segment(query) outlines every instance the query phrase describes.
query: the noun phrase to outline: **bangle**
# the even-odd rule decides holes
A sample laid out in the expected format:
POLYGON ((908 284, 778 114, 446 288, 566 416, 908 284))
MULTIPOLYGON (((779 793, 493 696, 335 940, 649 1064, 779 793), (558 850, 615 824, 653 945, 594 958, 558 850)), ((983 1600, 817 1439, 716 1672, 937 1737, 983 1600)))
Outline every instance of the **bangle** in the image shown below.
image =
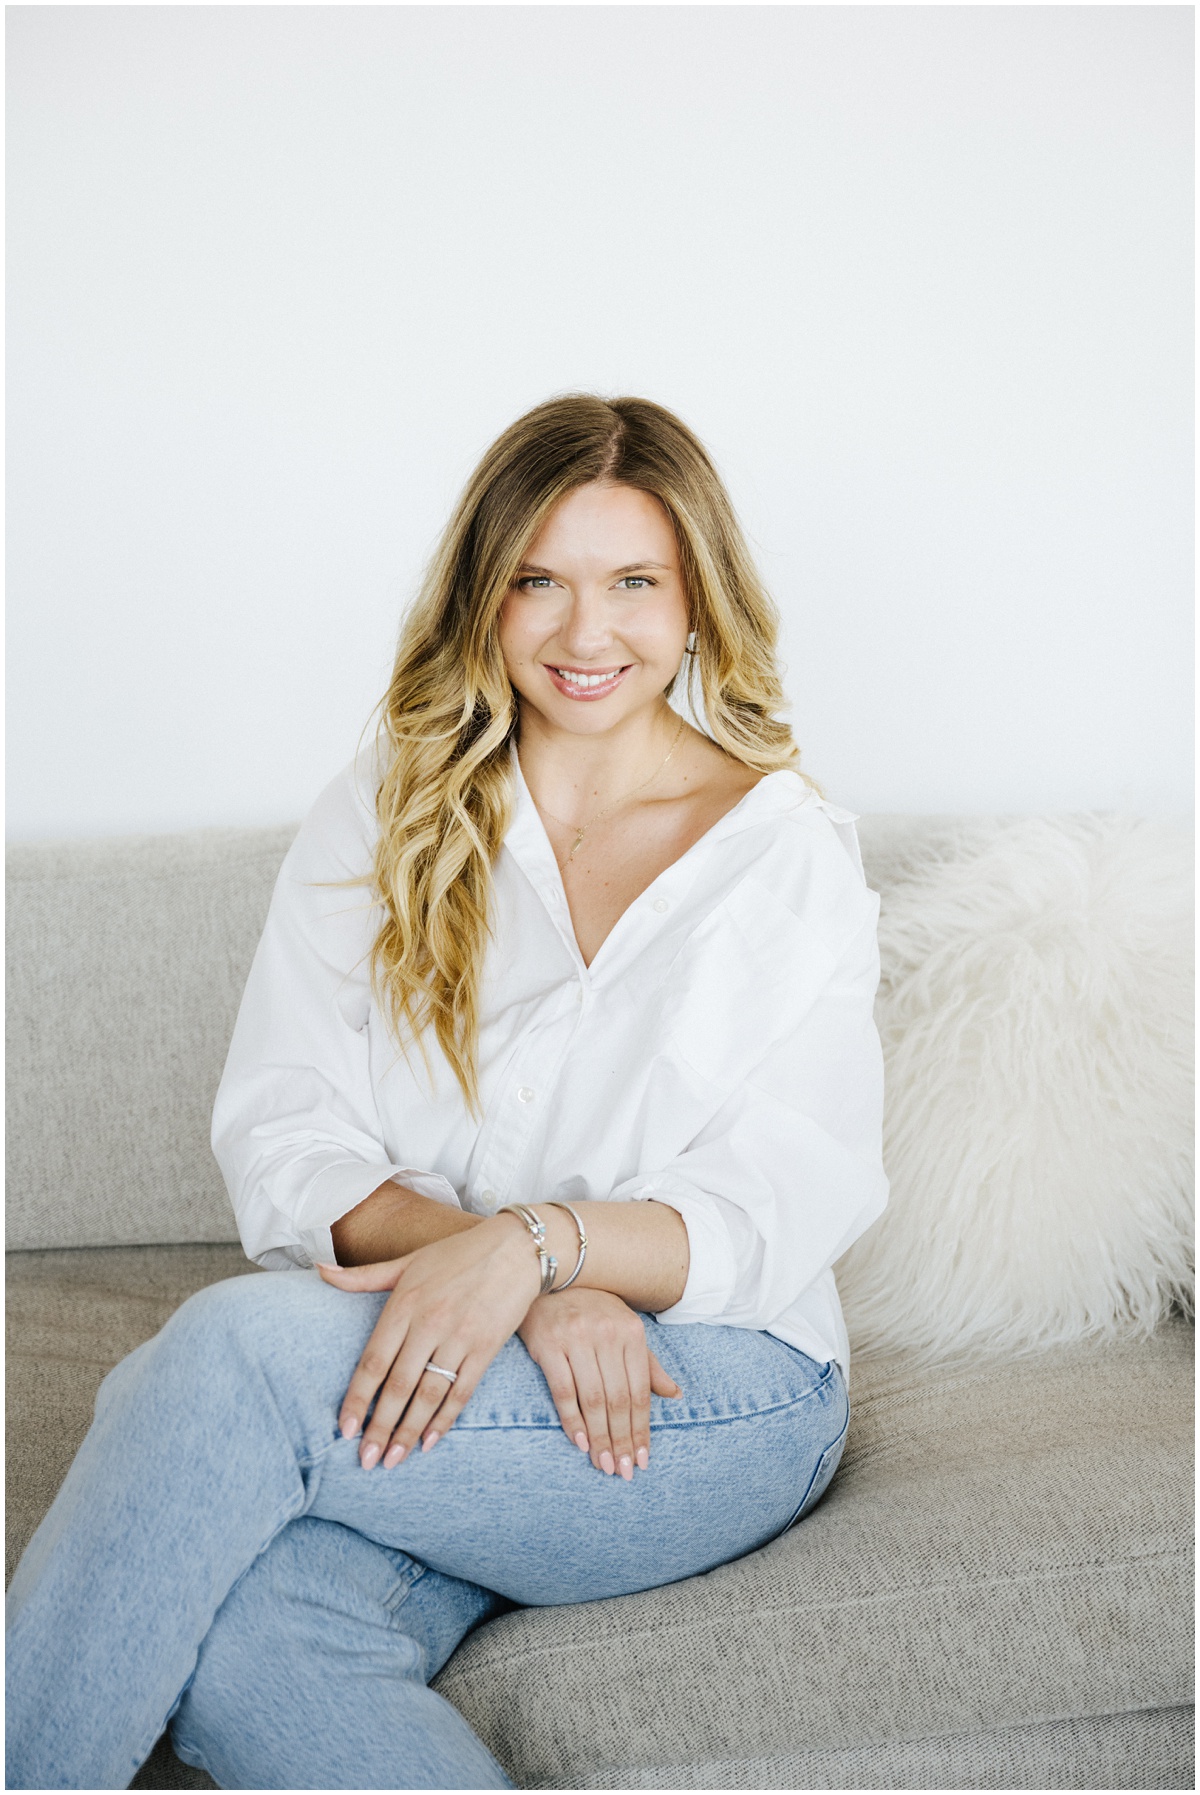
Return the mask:
POLYGON ((496 1214, 511 1213, 517 1216, 530 1233, 535 1243, 541 1276, 541 1295, 547 1294, 552 1288, 557 1272, 557 1259, 547 1252, 545 1245, 546 1234, 545 1225, 531 1208, 521 1204, 504 1205, 496 1214))
POLYGON ((555 1294, 564 1292, 578 1277, 585 1261, 588 1242, 583 1225, 575 1209, 569 1203, 553 1200, 551 1206, 561 1207, 570 1214, 577 1228, 579 1240, 579 1251, 577 1263, 569 1278, 561 1285, 554 1288, 551 1293, 555 1294))

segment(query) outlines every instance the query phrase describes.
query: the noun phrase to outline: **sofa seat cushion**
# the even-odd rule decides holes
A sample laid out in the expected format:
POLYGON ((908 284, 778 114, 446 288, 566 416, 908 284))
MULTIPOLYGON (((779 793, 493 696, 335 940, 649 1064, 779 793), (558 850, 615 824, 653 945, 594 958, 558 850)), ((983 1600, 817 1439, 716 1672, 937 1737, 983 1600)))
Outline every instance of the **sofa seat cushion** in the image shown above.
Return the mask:
MULTIPOLYGON (((853 1367, 851 1434, 839 1474, 822 1504, 796 1528, 757 1553, 695 1579, 618 1600, 504 1614, 465 1640, 437 1682, 522 1787, 863 1787, 1014 1786, 1174 1787, 1191 1696, 1191 1328, 1173 1322, 1147 1340, 1076 1346, 1005 1364, 924 1370, 900 1360, 853 1367), (1126 1783, 1105 1767, 1136 1736, 1136 1777, 1126 1783), (1056 1780, 1054 1753, 1109 1779, 1056 1780)), ((236 1247, 179 1246, 27 1252, 8 1257, 8 1512, 10 1568, 41 1517, 85 1432, 100 1379, 195 1290, 224 1276, 255 1272, 236 1247)), ((138 1774, 142 1787, 212 1786, 194 1770, 167 1781, 161 1766, 138 1774)))

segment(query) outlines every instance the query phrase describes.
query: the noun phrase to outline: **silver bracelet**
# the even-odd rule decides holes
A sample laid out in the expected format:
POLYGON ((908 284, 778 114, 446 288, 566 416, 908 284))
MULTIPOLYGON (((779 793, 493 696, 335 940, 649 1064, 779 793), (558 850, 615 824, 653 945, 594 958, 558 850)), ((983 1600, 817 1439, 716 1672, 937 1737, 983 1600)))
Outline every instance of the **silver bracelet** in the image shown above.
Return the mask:
POLYGON ((545 1225, 532 1209, 522 1203, 502 1206, 496 1213, 512 1213, 518 1217, 531 1234, 536 1247, 541 1275, 541 1295, 548 1294, 554 1283, 558 1265, 557 1259, 545 1249, 546 1232, 545 1225))
POLYGON ((560 1207, 569 1213, 574 1221, 578 1232, 579 1242, 579 1251, 577 1263, 569 1278, 561 1285, 554 1288, 551 1293, 556 1294, 566 1291, 579 1275, 585 1260, 588 1242, 583 1225, 575 1209, 568 1203, 551 1199, 551 1206, 560 1207))

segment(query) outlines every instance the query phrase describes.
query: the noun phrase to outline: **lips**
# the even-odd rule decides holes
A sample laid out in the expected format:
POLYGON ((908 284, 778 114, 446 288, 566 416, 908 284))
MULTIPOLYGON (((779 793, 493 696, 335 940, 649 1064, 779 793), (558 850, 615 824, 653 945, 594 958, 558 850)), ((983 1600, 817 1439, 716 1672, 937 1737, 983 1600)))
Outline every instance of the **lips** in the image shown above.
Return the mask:
POLYGON ((560 668, 546 664, 546 670, 551 682, 560 693, 574 701, 588 702, 607 696, 619 686, 631 669, 629 664, 616 668, 590 670, 575 668, 560 668))

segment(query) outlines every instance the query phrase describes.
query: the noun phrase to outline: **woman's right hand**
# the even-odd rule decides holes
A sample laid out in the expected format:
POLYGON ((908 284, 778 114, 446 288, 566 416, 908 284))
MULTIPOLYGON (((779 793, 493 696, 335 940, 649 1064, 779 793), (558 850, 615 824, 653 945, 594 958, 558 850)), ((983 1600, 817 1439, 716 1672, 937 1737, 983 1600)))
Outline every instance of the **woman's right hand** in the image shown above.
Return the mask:
POLYGON ((651 1393, 670 1399, 682 1395, 681 1389, 664 1370, 648 1346, 642 1317, 617 1296, 599 1289, 584 1288, 538 1297, 516 1331, 544 1374, 567 1437, 590 1456, 592 1464, 607 1475, 617 1472, 630 1481, 635 1467, 646 1468, 649 1462, 650 1435, 649 1414, 651 1393))

